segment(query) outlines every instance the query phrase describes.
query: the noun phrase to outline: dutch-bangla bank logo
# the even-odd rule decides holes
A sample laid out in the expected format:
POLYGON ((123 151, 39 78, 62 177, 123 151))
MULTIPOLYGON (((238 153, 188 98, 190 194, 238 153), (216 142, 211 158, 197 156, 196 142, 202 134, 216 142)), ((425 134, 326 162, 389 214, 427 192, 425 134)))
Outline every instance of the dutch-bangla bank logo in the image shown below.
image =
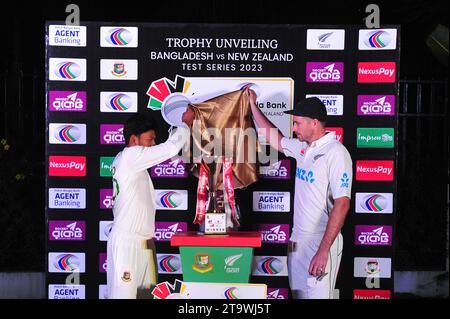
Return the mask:
POLYGON ((86 112, 86 91, 49 91, 49 111, 68 112, 86 112))
POLYGON ((355 225, 355 245, 376 246, 392 246, 392 226, 382 225, 355 225))
POLYGON ((56 253, 49 253, 48 260, 48 267, 49 272, 54 273, 80 272, 85 273, 85 253, 54 252, 56 253))
POLYGON ((310 83, 313 82, 333 82, 342 83, 344 80, 344 63, 340 62, 306 62, 306 82, 310 83))
POLYGON ((355 213, 381 214, 393 214, 393 193, 356 193, 355 206, 355 213))
POLYGON ((155 229, 156 227, 155 235, 156 241, 169 241, 176 232, 182 232, 187 231, 187 223, 185 222, 155 222, 155 229))
POLYGON ((49 156, 49 166, 48 168, 49 176, 80 176, 78 177, 86 176, 86 156, 49 156))
POLYGON ((54 81, 86 81, 86 59, 80 59, 70 58, 66 59, 60 58, 50 58, 49 63, 49 80, 54 81))
POLYGON ((359 83, 392 83, 396 81, 396 62, 358 62, 357 81, 359 83))
POLYGON ((48 195, 49 201, 49 208, 60 209, 86 209, 86 189, 82 188, 49 188, 49 197, 48 195))
POLYGON ((394 160, 358 160, 356 163, 356 180, 361 181, 394 181, 394 160))
POLYGON ((101 112, 122 113, 133 113, 137 112, 137 92, 100 92, 100 108, 101 112))
POLYGON ((187 202, 188 201, 187 190, 155 190, 156 196, 156 209, 161 210, 187 210, 187 202))
POLYGON ((159 273, 174 274, 181 274, 182 272, 181 267, 181 263, 179 255, 163 254, 157 254, 157 259, 158 271, 159 273))
POLYGON ((256 276, 287 276, 287 256, 254 256, 254 266, 252 274, 256 276))
POLYGON ((360 29, 359 32, 359 37, 358 50, 396 50, 396 41, 397 29, 380 29, 376 30, 364 29, 360 29))
POLYGON ((100 27, 100 47, 138 47, 138 27, 100 27))
POLYGON ((72 123, 49 123, 49 144, 86 144, 86 124, 72 123))
POLYGON ((395 115, 395 95, 358 95, 357 100, 357 112, 358 116, 391 116, 395 115))

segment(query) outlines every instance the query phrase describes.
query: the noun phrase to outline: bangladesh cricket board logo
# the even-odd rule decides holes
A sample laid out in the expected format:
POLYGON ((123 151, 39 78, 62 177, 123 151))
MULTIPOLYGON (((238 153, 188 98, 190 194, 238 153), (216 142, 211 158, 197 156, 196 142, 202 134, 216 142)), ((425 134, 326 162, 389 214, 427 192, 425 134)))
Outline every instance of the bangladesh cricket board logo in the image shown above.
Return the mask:
POLYGON ((194 259, 195 259, 194 263, 192 267, 194 271, 201 273, 206 273, 212 271, 213 267, 211 263, 209 254, 204 253, 200 253, 195 255, 194 259))

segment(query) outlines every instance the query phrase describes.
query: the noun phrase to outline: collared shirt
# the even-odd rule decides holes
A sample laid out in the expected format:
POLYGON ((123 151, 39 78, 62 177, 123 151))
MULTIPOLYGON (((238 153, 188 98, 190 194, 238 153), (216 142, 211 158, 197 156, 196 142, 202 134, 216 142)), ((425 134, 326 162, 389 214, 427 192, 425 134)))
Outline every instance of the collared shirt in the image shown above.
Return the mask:
POLYGON ((349 153, 345 147, 336 140, 335 132, 330 132, 319 139, 315 141, 310 145, 295 138, 282 138, 281 143, 282 148, 285 155, 296 159, 297 163, 295 178, 295 187, 294 208, 293 229, 291 239, 298 240, 300 235, 319 235, 324 233, 328 222, 329 216, 334 204, 334 200, 341 197, 347 197, 351 199, 352 173, 352 161, 349 153))
POLYGON ((152 181, 147 171, 147 169, 164 161, 176 155, 181 149, 186 142, 190 134, 188 126, 178 127, 167 141, 161 144, 149 147, 139 146, 125 147, 115 158, 112 164, 113 182, 113 208, 114 222, 113 231, 121 232, 131 235, 136 235, 138 238, 147 239, 154 237, 155 227, 155 193, 152 181))

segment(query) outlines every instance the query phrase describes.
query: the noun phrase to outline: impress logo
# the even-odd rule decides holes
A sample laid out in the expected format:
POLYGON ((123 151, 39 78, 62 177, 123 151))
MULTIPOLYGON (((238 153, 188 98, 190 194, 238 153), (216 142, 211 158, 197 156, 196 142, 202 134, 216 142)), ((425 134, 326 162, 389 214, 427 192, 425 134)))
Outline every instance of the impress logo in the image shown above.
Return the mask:
POLYGON ((49 25, 49 33, 48 38, 50 46, 63 46, 82 47, 86 47, 86 26, 59 25, 49 25))
POLYGON ((86 156, 49 156, 49 176, 76 176, 81 177, 86 176, 86 156))
POLYGON ((77 241, 81 241, 85 240, 86 230, 86 225, 85 221, 71 221, 56 220, 52 221, 49 221, 49 240, 62 241, 62 240, 77 241))
POLYGON ((355 289, 353 292, 353 299, 391 299, 391 291, 389 290, 378 290, 374 289, 366 290, 361 290, 355 289))
POLYGON ((367 246, 392 246, 392 227, 384 225, 355 225, 355 245, 360 246, 362 245, 367 246))
POLYGON ((358 83, 392 83, 396 81, 396 62, 358 62, 358 83))
POLYGON ((169 241, 176 232, 180 232, 187 231, 187 223, 185 222, 155 222, 155 229, 156 227, 155 235, 156 241, 160 242, 163 241, 169 241))
POLYGON ((356 193, 355 206, 355 213, 380 214, 393 214, 393 193, 356 193))
POLYGON ((49 285, 48 288, 48 299, 85 299, 85 285, 49 285))
POLYGON ((336 140, 340 142, 341 143, 343 143, 343 128, 341 127, 327 127, 324 129, 328 132, 334 132, 336 137, 336 140))
POLYGON ((121 144, 125 144, 124 134, 123 136, 124 125, 122 124, 101 124, 100 127, 100 144, 116 145, 121 144))
POLYGON ((121 48, 130 47, 134 47, 134 48, 138 46, 138 27, 100 27, 100 47, 116 47, 121 48))
POLYGON ((358 160, 356 163, 356 180, 361 181, 394 181, 394 160, 358 160))
POLYGON ((289 239, 289 224, 257 224, 257 230, 261 232, 262 242, 272 244, 287 244, 289 239))
POLYGON ((357 128, 357 148, 394 148, 394 128, 357 128))
POLYGON ((86 144, 86 124, 68 123, 49 123, 49 144, 86 144))
POLYGON ((100 157, 100 171, 99 173, 101 177, 111 177, 112 175, 111 166, 115 158, 116 157, 100 157))
POLYGON ((70 112, 86 112, 86 107, 87 103, 86 92, 84 91, 49 91, 49 111, 70 112))
POLYGON ((284 159, 269 165, 265 166, 260 166, 259 173, 260 177, 264 179, 288 180, 290 179, 290 160, 286 159, 284 159))
POLYGON ((150 173, 151 177, 160 178, 186 178, 188 177, 186 169, 186 165, 181 158, 173 158, 175 159, 170 159, 151 168, 150 173))
POLYGON ((327 111, 327 115, 332 116, 338 116, 343 115, 343 104, 344 106, 343 99, 343 95, 323 95, 309 94, 305 96, 306 98, 315 97, 319 98, 326 107, 327 111))
POLYGON ((313 82, 333 82, 342 83, 344 80, 344 63, 340 62, 307 62, 306 67, 306 82, 310 83, 313 82))

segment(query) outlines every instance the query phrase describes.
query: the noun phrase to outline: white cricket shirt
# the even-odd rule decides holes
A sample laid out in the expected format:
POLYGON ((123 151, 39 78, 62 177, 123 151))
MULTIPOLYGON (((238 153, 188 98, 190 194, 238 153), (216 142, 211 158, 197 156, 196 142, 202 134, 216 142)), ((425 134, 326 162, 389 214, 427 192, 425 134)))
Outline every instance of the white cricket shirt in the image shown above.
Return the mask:
POLYGON ((191 133, 186 125, 175 130, 165 143, 149 147, 139 146, 125 147, 115 158, 112 164, 113 182, 113 201, 114 231, 123 232, 136 235, 145 239, 149 239, 154 236, 155 228, 155 193, 152 181, 147 171, 147 169, 164 161, 176 155, 184 145, 191 133))
POLYGON ((351 199, 352 171, 352 161, 349 153, 345 147, 336 140, 335 132, 329 132, 321 138, 317 140, 309 145, 305 142, 301 142, 296 138, 282 138, 281 143, 282 148, 285 155, 296 159, 297 163, 295 178, 294 212, 293 221, 293 227, 291 239, 297 241, 300 235, 319 235, 324 233, 334 203, 334 199, 345 196, 351 199))

